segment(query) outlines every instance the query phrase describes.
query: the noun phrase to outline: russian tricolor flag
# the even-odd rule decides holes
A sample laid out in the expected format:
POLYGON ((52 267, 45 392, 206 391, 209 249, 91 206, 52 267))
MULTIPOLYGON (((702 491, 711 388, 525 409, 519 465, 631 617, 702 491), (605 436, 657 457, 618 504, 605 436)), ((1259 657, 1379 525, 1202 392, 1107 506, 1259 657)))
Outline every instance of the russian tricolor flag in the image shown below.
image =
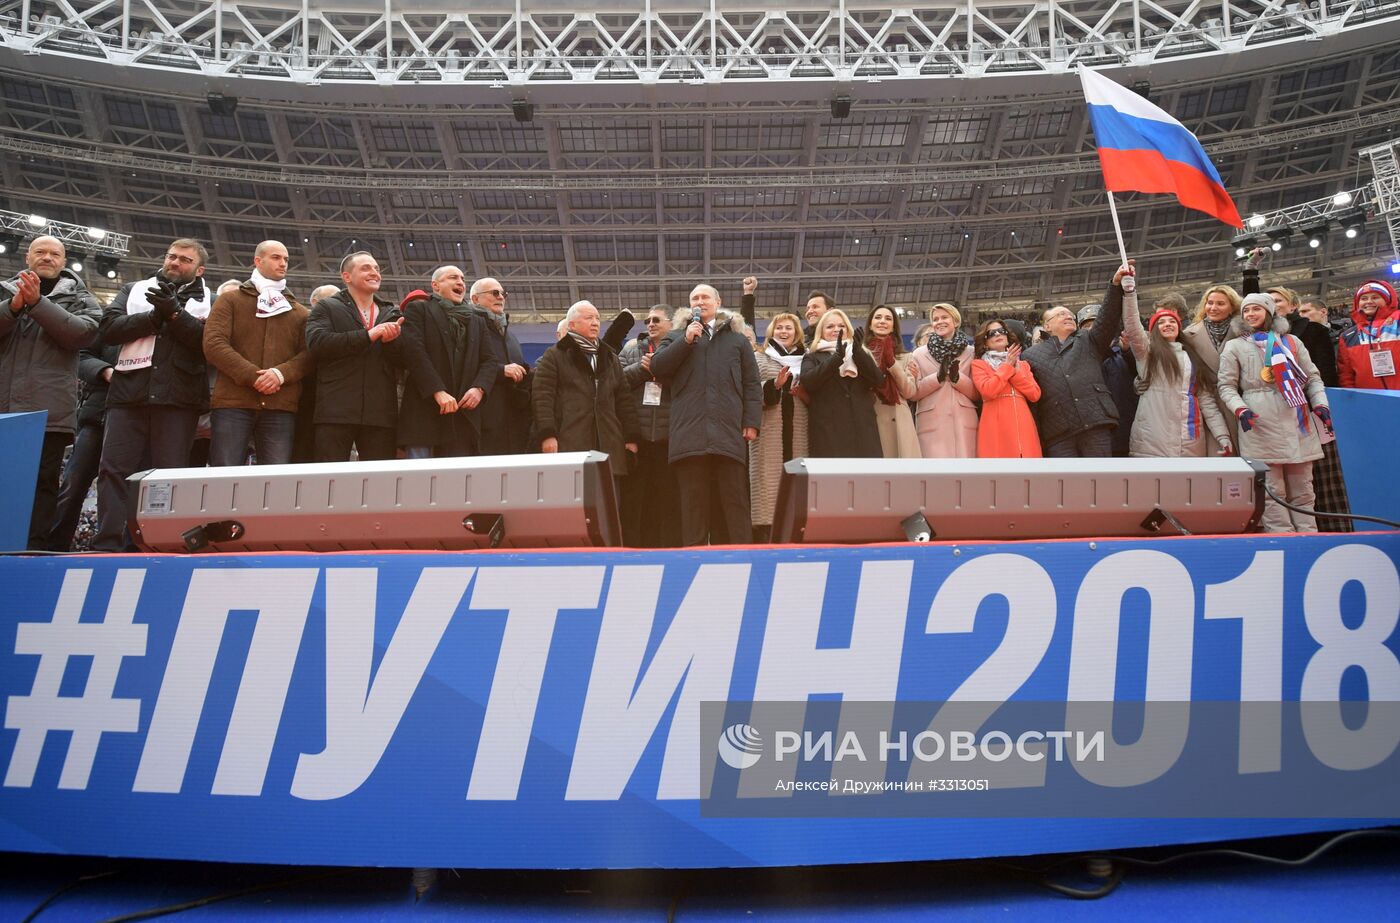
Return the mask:
POLYGON ((1199 141, 1182 124, 1138 94, 1086 68, 1079 69, 1107 190, 1113 192, 1174 193, 1182 205, 1206 213, 1236 228, 1244 225, 1214 166, 1199 141))

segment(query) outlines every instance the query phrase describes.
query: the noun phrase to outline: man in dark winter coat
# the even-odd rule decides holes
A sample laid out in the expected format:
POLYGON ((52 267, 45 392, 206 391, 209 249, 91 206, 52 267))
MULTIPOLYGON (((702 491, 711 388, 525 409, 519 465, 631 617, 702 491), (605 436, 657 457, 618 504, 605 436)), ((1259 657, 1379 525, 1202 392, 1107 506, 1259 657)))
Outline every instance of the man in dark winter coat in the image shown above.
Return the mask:
POLYGON ((1131 260, 1117 271, 1106 294, 1097 322, 1086 332, 1078 332, 1075 314, 1065 306, 1054 306, 1043 313, 1042 322, 1050 336, 1023 353, 1043 392, 1037 405, 1039 428, 1045 457, 1110 457, 1112 453, 1112 433, 1120 417, 1101 368, 1123 328, 1122 306, 1123 280, 1134 278, 1131 260))
POLYGON ((47 416, 29 527, 28 548, 38 550, 45 547, 54 519, 62 458, 76 428, 78 351, 93 342, 103 309, 76 274, 66 269, 66 250, 60 241, 49 235, 34 238, 26 252, 26 268, 15 279, 0 283, 0 414, 46 410, 47 416))
POLYGON ((567 314, 568 332, 542 355, 535 368, 532 395, 534 432, 543 453, 597 450, 608 454, 614 478, 626 475, 629 469, 627 452, 636 453, 640 429, 620 361, 609 345, 600 343, 601 322, 597 308, 585 300, 572 305, 567 314))
POLYGON ((1121 334, 1111 348, 1110 355, 1102 364, 1103 376, 1119 412, 1118 425, 1112 436, 1112 456, 1117 457, 1128 457, 1130 438, 1139 398, 1135 385, 1137 370, 1136 360, 1124 338, 1121 334))
POLYGON ((214 298, 202 281, 208 252, 200 242, 185 238, 170 243, 160 271, 154 277, 125 284, 104 312, 99 337, 104 344, 120 347, 107 397, 107 418, 98 483, 98 519, 92 549, 107 552, 135 550, 126 532, 128 513, 126 478, 148 464, 154 468, 186 466, 202 407, 207 402, 207 377, 202 345, 204 326, 214 298))
POLYGON ((671 398, 670 389, 656 378, 651 370, 651 360, 666 334, 670 331, 671 307, 659 303, 648 311, 645 322, 646 330, 626 345, 620 356, 640 425, 640 437, 636 466, 622 484, 623 534, 628 544, 637 547, 670 547, 680 543, 680 513, 675 476, 669 461, 669 422, 671 398))
POLYGON ((531 374, 517 338, 510 332, 506 303, 507 294, 499 281, 490 277, 477 280, 471 287, 470 296, 475 310, 487 329, 488 343, 501 369, 494 386, 487 395, 481 407, 481 452, 486 455, 526 453, 533 450, 528 444, 531 412, 530 400, 531 374))
POLYGON ((399 337, 404 322, 395 306, 376 298, 382 281, 378 263, 370 253, 362 251, 346 255, 340 266, 344 287, 336 294, 319 300, 306 321, 306 345, 315 363, 316 394, 315 421, 315 451, 318 462, 349 461, 354 446, 361 460, 384 460, 396 457, 397 387, 396 374, 385 347, 399 337))
POLYGON ((443 265, 432 274, 432 295, 419 291, 410 294, 400 306, 405 319, 403 335, 395 345, 399 364, 409 373, 399 414, 398 441, 409 459, 480 455, 481 433, 480 406, 487 400, 501 374, 502 366, 487 341, 486 323, 466 300, 467 286, 461 268, 443 265))
POLYGON ((742 319, 718 312, 722 302, 715 288, 701 284, 690 293, 690 310, 678 313, 677 322, 651 360, 651 369, 658 379, 670 385, 672 398, 669 431, 669 455, 679 481, 683 545, 697 545, 712 541, 742 542, 751 537, 750 496, 747 472, 748 442, 757 438, 762 415, 762 391, 753 349, 742 330, 742 319), (712 521, 712 498, 718 516, 720 521, 712 521))

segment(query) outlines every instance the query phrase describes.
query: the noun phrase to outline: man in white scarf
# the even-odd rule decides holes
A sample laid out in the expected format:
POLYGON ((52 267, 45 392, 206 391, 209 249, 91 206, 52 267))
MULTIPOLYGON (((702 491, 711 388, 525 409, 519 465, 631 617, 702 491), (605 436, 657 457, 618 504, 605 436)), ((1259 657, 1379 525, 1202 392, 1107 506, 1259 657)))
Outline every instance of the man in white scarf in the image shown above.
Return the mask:
POLYGON ((153 277, 125 284, 105 310, 99 331, 100 342, 119 349, 107 393, 107 412, 98 481, 98 523, 92 549, 107 552, 135 550, 127 534, 127 477, 145 467, 183 467, 187 464, 202 406, 207 400, 207 382, 202 346, 205 321, 210 311, 211 294, 202 281, 208 254, 200 242, 183 237, 170 243, 160 271, 153 277))
POLYGON ((249 280, 216 300, 205 326, 204 354, 218 372, 211 400, 211 432, 210 465, 243 465, 249 438, 253 438, 258 464, 285 464, 291 460, 298 405, 304 378, 313 370, 304 332, 309 312, 287 292, 288 251, 278 240, 260 242, 253 257, 254 269, 249 280))

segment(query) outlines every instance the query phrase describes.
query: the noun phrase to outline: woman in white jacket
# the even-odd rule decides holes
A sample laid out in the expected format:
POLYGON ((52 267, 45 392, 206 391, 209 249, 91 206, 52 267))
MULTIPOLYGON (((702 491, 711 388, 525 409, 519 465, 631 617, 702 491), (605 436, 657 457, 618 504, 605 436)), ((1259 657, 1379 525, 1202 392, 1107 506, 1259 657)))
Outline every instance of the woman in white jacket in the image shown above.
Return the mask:
POLYGON ((1180 338, 1183 325, 1181 317, 1168 307, 1155 311, 1145 329, 1139 313, 1136 291, 1123 294, 1124 332, 1138 369, 1135 385, 1139 400, 1129 442, 1129 455, 1136 457, 1204 457, 1210 453, 1212 436, 1221 456, 1233 453, 1230 431, 1213 390, 1202 385, 1200 369, 1183 347, 1180 338))
MULTIPOLYGON (((1252 333, 1227 342, 1222 350, 1219 369, 1219 392, 1222 403, 1239 421, 1242 456, 1268 464, 1267 482, 1271 490, 1293 505, 1312 510, 1315 501, 1312 485, 1312 463, 1322 456, 1319 428, 1332 429, 1325 387, 1302 342, 1286 333, 1286 323, 1275 324, 1275 305, 1270 295, 1259 293, 1244 297, 1241 314, 1252 333)), ((1292 511, 1267 498, 1262 520, 1266 532, 1317 532, 1314 516, 1292 511)))

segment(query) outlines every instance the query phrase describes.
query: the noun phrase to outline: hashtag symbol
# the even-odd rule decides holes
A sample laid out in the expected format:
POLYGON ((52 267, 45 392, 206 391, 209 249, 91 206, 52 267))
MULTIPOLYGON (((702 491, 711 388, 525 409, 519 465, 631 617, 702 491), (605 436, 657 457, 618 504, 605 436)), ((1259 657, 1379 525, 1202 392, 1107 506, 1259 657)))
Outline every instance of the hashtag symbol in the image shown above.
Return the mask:
POLYGON ((24 622, 17 627, 15 653, 40 657, 29 696, 9 696, 4 727, 20 731, 4 781, 6 787, 30 787, 48 731, 72 731, 58 788, 85 790, 101 735, 105 732, 135 732, 139 727, 140 700, 112 698, 117 675, 123 657, 145 655, 147 626, 132 624, 136 605, 146 571, 128 568, 118 571, 103 622, 78 622, 91 578, 92 570, 69 570, 65 575, 51 622, 24 622), (59 696, 60 686, 70 657, 90 656, 92 660, 82 696, 59 696))

